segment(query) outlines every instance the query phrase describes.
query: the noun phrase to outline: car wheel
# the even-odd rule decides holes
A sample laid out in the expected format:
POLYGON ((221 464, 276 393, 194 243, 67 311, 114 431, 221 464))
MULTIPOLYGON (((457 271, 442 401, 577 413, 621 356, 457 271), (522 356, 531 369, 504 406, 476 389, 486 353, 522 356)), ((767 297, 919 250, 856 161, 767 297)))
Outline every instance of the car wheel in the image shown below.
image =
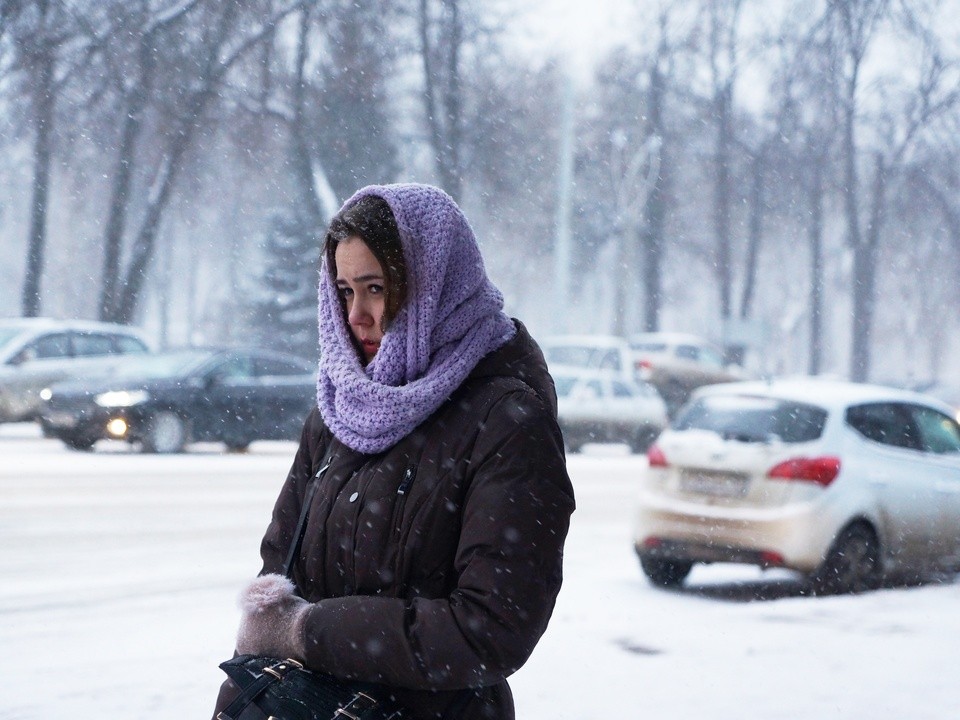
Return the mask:
POLYGON ((640 558, 640 563, 643 571, 653 585, 664 587, 679 587, 683 582, 692 569, 693 563, 689 561, 675 560, 651 557, 643 554, 640 558))
POLYGON ((97 439, 87 436, 69 435, 61 438, 65 445, 74 450, 81 451, 90 451, 93 447, 97 439))
POLYGON ((171 411, 162 411, 155 414, 148 420, 142 446, 143 451, 149 453, 175 453, 182 450, 187 440, 187 425, 183 418, 171 411))
POLYGON ((862 524, 855 524, 844 529, 837 538, 819 569, 812 576, 813 590, 818 595, 827 595, 860 592, 877 587, 879 577, 879 544, 875 533, 869 526, 862 524))
POLYGON ((576 433, 561 424, 560 426, 564 449, 566 454, 579 452, 581 448, 582 444, 579 440, 576 433))

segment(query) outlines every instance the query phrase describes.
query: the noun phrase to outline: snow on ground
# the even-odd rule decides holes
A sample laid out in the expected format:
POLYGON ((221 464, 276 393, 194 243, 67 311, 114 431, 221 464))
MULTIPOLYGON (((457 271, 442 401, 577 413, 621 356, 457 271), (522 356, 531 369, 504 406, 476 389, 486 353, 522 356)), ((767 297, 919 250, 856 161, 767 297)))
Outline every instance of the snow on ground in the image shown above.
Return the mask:
MULTIPOLYGON (((70 452, 24 425, 0 427, 0 720, 48 720, 59 717, 141 720, 208 717, 222 676, 216 664, 230 655, 238 614, 234 601, 240 586, 259 569, 258 546, 277 491, 293 456, 291 443, 256 443, 249 454, 221 454, 219 446, 197 446, 184 456, 144 457, 120 445, 101 444, 93 454, 70 452)), ((960 583, 889 589, 854 597, 804 598, 791 576, 726 565, 696 568, 682 592, 655 591, 643 579, 630 545, 631 492, 644 459, 599 445, 568 461, 579 500, 565 555, 565 583, 551 625, 530 661, 512 680, 520 720, 597 720, 611 717, 663 720, 932 719, 955 717, 958 695, 952 674, 960 659, 960 583)))

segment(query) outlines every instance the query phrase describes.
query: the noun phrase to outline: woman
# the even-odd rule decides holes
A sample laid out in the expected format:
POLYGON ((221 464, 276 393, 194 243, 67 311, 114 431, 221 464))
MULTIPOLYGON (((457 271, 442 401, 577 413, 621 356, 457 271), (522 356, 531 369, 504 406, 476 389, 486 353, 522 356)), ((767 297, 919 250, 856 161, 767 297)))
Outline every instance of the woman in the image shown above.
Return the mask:
MULTIPOLYGON (((307 667, 345 678, 382 684, 418 718, 514 718, 514 707, 506 678, 524 663, 547 626, 561 582, 562 548, 575 502, 564 462, 553 384, 540 351, 523 326, 502 313, 502 296, 488 279, 473 232, 454 200, 435 187, 407 184, 366 187, 345 203, 327 232, 319 289, 320 359, 317 408, 307 419, 296 456, 262 544, 263 571, 240 598, 244 612, 237 643, 238 652, 301 659, 307 667), (292 570, 294 584, 280 576, 309 480, 329 462, 311 502, 303 544, 292 570)), ((218 712, 232 695, 228 682, 218 702, 218 712)))

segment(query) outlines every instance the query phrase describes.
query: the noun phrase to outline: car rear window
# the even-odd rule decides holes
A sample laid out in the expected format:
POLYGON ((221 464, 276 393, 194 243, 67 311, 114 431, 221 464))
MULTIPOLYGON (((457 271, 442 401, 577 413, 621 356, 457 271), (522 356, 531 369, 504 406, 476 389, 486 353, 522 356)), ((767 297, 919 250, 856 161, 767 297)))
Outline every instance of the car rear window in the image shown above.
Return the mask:
POLYGON ((777 440, 788 443, 808 442, 821 437, 828 414, 824 409, 806 404, 756 396, 727 396, 704 396, 690 403, 678 416, 673 425, 675 430, 701 429, 715 432, 725 438, 747 442, 766 442, 777 440))
POLYGON ((631 349, 641 352, 664 352, 668 349, 665 343, 653 343, 649 342, 645 343, 641 342, 642 343, 635 343, 631 344, 631 349))

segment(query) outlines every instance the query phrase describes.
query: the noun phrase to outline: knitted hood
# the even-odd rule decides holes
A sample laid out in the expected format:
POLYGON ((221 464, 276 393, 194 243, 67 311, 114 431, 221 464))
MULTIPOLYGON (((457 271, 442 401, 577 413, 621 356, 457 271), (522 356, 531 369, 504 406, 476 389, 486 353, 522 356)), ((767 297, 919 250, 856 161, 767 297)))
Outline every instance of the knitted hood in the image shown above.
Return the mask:
POLYGON ((515 334, 515 327, 503 311, 503 296, 488 279, 474 233, 456 203, 444 191, 428 185, 400 184, 364 187, 345 203, 341 211, 368 195, 380 196, 389 204, 397 223, 407 268, 408 298, 388 328, 374 359, 364 368, 354 347, 335 287, 324 259, 319 281, 319 323, 320 357, 317 398, 322 417, 337 439, 363 454, 381 452, 396 443, 432 414, 468 376, 481 358, 506 343, 515 334))

